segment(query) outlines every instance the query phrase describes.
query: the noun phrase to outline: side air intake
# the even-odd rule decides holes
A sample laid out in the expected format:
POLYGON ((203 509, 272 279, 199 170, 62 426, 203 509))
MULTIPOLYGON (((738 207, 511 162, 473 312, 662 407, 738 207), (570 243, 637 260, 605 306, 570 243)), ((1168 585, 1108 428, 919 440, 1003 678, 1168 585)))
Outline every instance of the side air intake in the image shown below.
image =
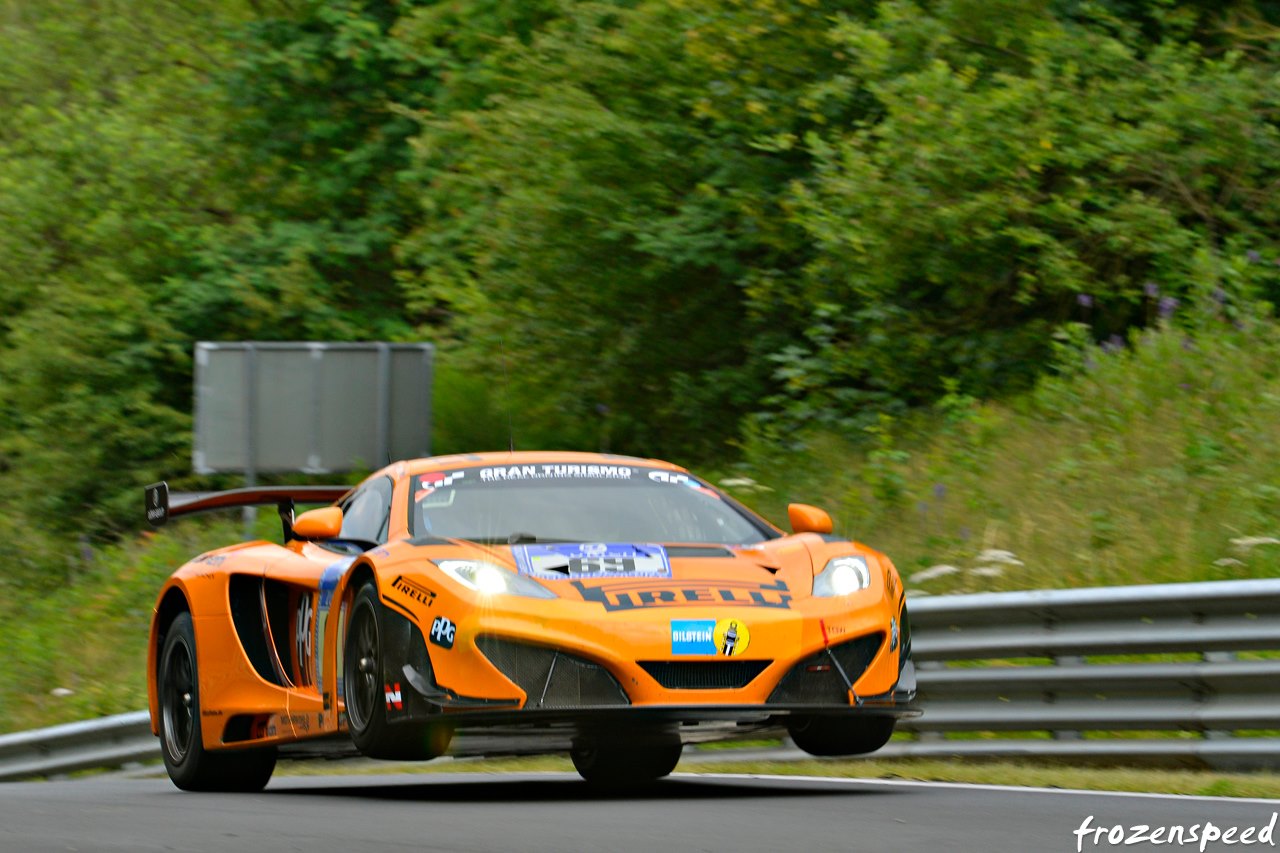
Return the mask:
POLYGON ((602 666, 555 649, 516 642, 485 634, 476 640, 478 648, 503 674, 528 694, 524 709, 550 709, 630 705, 629 699, 615 678, 602 666))
POLYGON ((790 669, 767 700, 767 704, 813 704, 818 705, 847 704, 849 700, 849 684, 856 683, 868 667, 885 640, 885 634, 877 632, 832 646, 802 660, 790 669))

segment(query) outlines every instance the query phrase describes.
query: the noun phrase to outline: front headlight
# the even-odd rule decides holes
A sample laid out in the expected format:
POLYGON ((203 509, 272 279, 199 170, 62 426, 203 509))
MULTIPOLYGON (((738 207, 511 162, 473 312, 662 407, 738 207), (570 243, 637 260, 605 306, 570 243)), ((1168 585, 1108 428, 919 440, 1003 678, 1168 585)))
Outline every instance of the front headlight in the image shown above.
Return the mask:
POLYGON ((870 570, 865 559, 859 556, 844 556, 831 559, 814 581, 813 593, 814 597, 833 597, 851 594, 868 588, 871 580, 870 570))
POLYGON ((490 563, 472 560, 442 560, 434 562, 444 572, 467 587, 485 595, 507 594, 533 598, 554 599, 557 595, 535 581, 490 563))

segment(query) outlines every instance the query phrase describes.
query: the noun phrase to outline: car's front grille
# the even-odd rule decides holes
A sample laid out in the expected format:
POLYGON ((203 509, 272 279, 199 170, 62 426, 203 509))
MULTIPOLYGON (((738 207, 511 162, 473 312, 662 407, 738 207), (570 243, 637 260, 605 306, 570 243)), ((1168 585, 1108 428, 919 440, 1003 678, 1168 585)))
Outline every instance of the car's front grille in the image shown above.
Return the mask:
POLYGON ((629 699, 615 678, 602 666, 555 649, 516 642, 490 635, 482 635, 475 641, 483 654, 509 679, 527 693, 526 709, 566 708, 629 705, 629 699))
POLYGON ((639 665, 663 687, 669 689, 738 689, 746 686, 771 664, 771 660, 718 660, 714 661, 638 661, 639 665))
POLYGON ((884 642, 885 634, 878 632, 832 646, 802 660, 790 669, 767 700, 768 704, 848 704, 849 687, 832 660, 833 655, 851 684, 856 682, 866 670, 884 642))

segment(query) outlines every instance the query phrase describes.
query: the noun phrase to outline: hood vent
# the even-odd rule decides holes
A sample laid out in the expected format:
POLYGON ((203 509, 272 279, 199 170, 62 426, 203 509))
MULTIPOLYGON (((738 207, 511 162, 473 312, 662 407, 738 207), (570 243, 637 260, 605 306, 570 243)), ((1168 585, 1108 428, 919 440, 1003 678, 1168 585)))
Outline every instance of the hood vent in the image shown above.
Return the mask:
POLYGON ((669 558, 732 558, 737 556, 726 547, 720 546, 686 545, 669 545, 664 547, 669 558))

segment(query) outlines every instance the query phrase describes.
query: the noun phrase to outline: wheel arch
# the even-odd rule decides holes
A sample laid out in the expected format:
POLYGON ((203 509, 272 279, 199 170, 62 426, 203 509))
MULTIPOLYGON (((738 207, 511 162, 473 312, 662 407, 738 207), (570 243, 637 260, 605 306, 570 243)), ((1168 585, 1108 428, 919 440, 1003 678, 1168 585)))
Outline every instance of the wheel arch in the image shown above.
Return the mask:
POLYGON ((377 590, 377 574, 372 563, 362 560, 352 565, 346 587, 346 593, 353 595, 358 592, 363 585, 368 582, 373 583, 377 590))
POLYGON ((153 734, 159 735, 159 705, 157 685, 160 651, 163 647, 169 628, 177 617, 183 613, 190 613, 192 608, 185 592, 179 585, 175 584, 168 587, 162 594, 155 608, 148 651, 148 663, 147 676, 149 709, 153 734))

